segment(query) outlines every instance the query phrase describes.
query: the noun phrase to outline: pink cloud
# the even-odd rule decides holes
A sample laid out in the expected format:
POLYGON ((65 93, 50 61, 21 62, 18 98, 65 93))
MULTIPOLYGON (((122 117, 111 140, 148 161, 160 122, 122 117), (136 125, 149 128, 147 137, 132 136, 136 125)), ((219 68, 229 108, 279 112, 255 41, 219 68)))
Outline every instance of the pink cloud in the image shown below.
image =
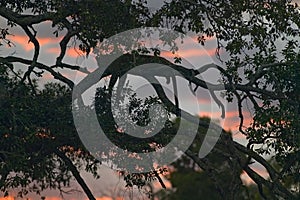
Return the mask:
MULTIPOLYGON (((77 58, 77 57, 85 55, 83 53, 83 51, 82 53, 79 49, 75 48, 68 48, 66 52, 66 55, 70 57, 77 58)), ((56 47, 52 48, 47 48, 46 52, 57 55, 61 54, 60 53, 60 48, 56 47)))
MULTIPOLYGON (((239 119, 239 113, 236 111, 227 111, 225 114, 225 118, 230 120, 233 121, 237 118, 239 119)), ((212 112, 204 111, 200 111, 199 116, 209 116, 213 118, 219 118, 220 116, 220 112, 212 112)), ((243 111, 244 118, 248 118, 250 117, 251 119, 251 115, 250 113, 245 111, 244 113, 243 111)))
MULTIPOLYGON (((29 51, 33 50, 34 46, 33 43, 29 42, 29 40, 28 36, 24 35, 11 35, 7 37, 9 38, 8 39, 12 41, 13 43, 21 45, 23 49, 27 50, 25 51, 29 51)), ((60 38, 39 38, 38 36, 37 40, 39 41, 40 46, 44 46, 49 44, 58 43, 62 39, 60 38)))
MULTIPOLYGON (((224 129, 228 131, 230 130, 233 131, 237 131, 239 127, 240 123, 239 113, 236 111, 229 111, 225 113, 225 120, 223 126, 224 129)), ((220 118, 221 114, 221 112, 216 112, 202 111, 197 114, 201 117, 208 117, 217 119, 220 118)), ((245 125, 243 126, 248 126, 253 122, 252 117, 250 112, 244 111, 243 114, 244 120, 243 124, 245 125)))
POLYGON ((172 52, 166 51, 161 52, 161 56, 164 57, 172 59, 177 56, 184 58, 196 57, 205 56, 214 56, 216 52, 216 49, 214 48, 212 49, 207 49, 209 50, 201 49, 194 49, 182 50, 177 53, 173 54, 172 52))
MULTIPOLYGON (((10 196, 6 197, 4 197, 0 198, 0 200, 14 200, 14 197, 10 196)), ((30 199, 29 198, 29 200, 30 200, 30 199)))

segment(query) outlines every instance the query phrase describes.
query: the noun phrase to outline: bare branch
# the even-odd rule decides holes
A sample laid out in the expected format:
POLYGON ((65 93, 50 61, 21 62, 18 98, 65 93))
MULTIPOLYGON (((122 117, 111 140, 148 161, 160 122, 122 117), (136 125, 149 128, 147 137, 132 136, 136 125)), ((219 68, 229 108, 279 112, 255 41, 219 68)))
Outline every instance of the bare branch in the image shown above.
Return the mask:
MULTIPOLYGON (((74 83, 70 80, 58 72, 54 71, 52 68, 41 63, 37 62, 36 65, 37 68, 46 70, 47 71, 51 73, 51 74, 54 78, 59 80, 65 83, 72 89, 74 87, 74 83)), ((24 64, 29 65, 33 62, 30 60, 17 57, 11 56, 7 56, 9 57, 0 57, 0 61, 4 63, 13 63, 15 62, 24 64)))
POLYGON ((237 101, 238 105, 238 110, 240 121, 239 127, 239 131, 243 134, 246 135, 246 134, 243 129, 244 118, 242 108, 242 102, 243 100, 240 96, 237 91, 234 91, 234 93, 236 97, 238 102, 237 101))
POLYGON ((66 52, 67 46, 67 45, 72 37, 76 35, 77 32, 78 34, 78 31, 73 30, 72 26, 68 20, 67 19, 63 19, 62 22, 64 24, 68 31, 67 33, 60 42, 60 47, 61 51, 59 56, 57 57, 56 62, 57 65, 61 65, 63 57, 64 57, 66 52))
MULTIPOLYGON (((20 25, 21 26, 27 26, 40 23, 44 21, 51 20, 53 20, 57 14, 58 13, 50 12, 49 12, 37 15, 25 15, 19 14, 3 6, 1 6, 0 9, 0 15, 7 19, 20 25)), ((68 16, 68 15, 66 12, 66 16, 68 16)))
POLYGON ((64 153, 57 149, 55 152, 56 155, 63 160, 68 167, 70 171, 71 171, 75 178, 82 188, 90 200, 96 200, 96 199, 93 195, 89 188, 85 182, 82 178, 79 172, 70 159, 64 153))
POLYGON ((234 145, 238 150, 250 156, 256 160, 258 162, 264 166, 270 175, 270 178, 273 179, 277 178, 278 174, 278 173, 266 160, 256 153, 250 149, 249 149, 244 146, 240 144, 235 142, 234 145))
POLYGON ((40 50, 40 46, 38 40, 36 38, 36 31, 31 27, 34 32, 35 33, 31 33, 31 32, 27 26, 23 26, 23 25, 21 26, 29 38, 29 42, 32 42, 34 45, 34 55, 31 63, 29 68, 24 75, 22 82, 28 77, 30 77, 30 75, 33 70, 35 66, 36 61, 37 62, 40 50))
POLYGON ((155 176, 158 180, 162 187, 162 188, 166 189, 166 187, 164 183, 160 177, 156 170, 154 170, 154 174, 155 176))

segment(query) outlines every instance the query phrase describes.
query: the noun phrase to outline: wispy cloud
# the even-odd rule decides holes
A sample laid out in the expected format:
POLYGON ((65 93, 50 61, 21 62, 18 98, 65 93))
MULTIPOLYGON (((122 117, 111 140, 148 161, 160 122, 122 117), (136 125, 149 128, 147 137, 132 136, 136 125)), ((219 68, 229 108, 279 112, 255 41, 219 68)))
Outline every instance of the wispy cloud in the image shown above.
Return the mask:
MULTIPOLYGON (((68 48, 66 52, 66 55, 73 58, 79 58, 77 57, 82 56, 84 55, 79 49, 73 48, 68 48)), ((47 48, 46 51, 48 53, 55 54, 53 55, 57 56, 59 55, 61 50, 59 49, 61 48, 55 47, 49 47, 51 48, 47 48)))
MULTIPOLYGON (((30 42, 28 36, 24 35, 9 35, 8 38, 10 40, 16 45, 20 45, 24 50, 29 51, 33 50, 34 49, 34 45, 30 42)), ((48 37, 50 38, 37 38, 41 47, 44 46, 52 44, 57 44, 62 39, 60 38, 52 38, 48 37)))

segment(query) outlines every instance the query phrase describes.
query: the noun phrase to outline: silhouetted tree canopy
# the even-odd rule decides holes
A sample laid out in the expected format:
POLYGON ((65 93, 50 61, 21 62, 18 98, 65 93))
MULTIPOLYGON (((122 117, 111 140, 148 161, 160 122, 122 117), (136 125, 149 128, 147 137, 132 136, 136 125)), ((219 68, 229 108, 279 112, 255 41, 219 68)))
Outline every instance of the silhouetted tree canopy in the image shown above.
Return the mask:
MULTIPOLYGON (((1 101, 0 126, 0 188, 4 193, 10 188, 23 187, 22 194, 27 194, 27 191, 39 191, 48 188, 60 188, 68 183, 72 174, 90 199, 96 199, 78 172, 82 167, 96 176, 97 162, 83 147, 77 135, 72 116, 72 93, 75 83, 60 70, 79 71, 90 77, 92 73, 86 68, 65 61, 67 49, 71 46, 76 48, 87 56, 93 51, 96 55, 98 45, 105 43, 105 39, 126 30, 145 27, 158 27, 165 28, 183 33, 192 32, 198 36, 199 45, 205 45, 208 38, 216 40, 216 55, 222 67, 215 64, 203 66, 199 63, 198 70, 187 68, 178 57, 175 63, 163 58, 158 49, 142 49, 132 52, 126 52, 117 60, 111 64, 111 70, 107 70, 100 79, 108 81, 108 98, 115 85, 124 89, 126 83, 122 83, 121 76, 130 69, 145 63, 157 63, 166 65, 180 72, 194 91, 201 89, 208 90, 212 96, 221 91, 227 102, 235 104, 240 119, 239 132, 248 139, 245 146, 233 140, 231 135, 222 129, 222 133, 215 151, 229 164, 231 171, 231 186, 232 190, 228 191, 215 176, 218 172, 214 159, 200 158, 191 148, 184 153, 199 167, 208 173, 214 185, 224 199, 239 199, 237 191, 242 187, 240 172, 244 171, 257 185, 261 197, 265 199, 299 199, 300 166, 299 136, 300 120, 300 68, 299 39, 300 16, 297 3, 287 0, 210 0, 169 0, 156 9, 149 8, 146 0, 131 1, 127 0, 97 0, 93 1, 73 0, 62 1, 58 0, 37 1, 33 0, 2 0, 0 4, 0 15, 7 24, 0 28, 0 40, 2 47, 13 48, 14 27, 20 28, 34 47, 31 57, 23 57, 20 53, 8 55, 2 49, 0 57, 0 97, 1 101), (38 39, 39 31, 38 25, 46 21, 52 28, 54 37, 58 37, 60 52, 53 64, 41 62, 41 44, 38 39), (210 90, 199 75, 210 69, 221 74, 220 84, 213 84, 210 90), (35 80, 48 74, 65 85, 47 84, 40 90, 35 80), (270 178, 265 179, 251 167, 254 161, 264 167, 270 178), (250 125, 245 124, 244 107, 247 102, 251 110, 253 121, 250 125), (273 156, 273 162, 267 162, 265 155, 273 156)), ((143 103, 137 98, 132 98, 138 111, 138 105, 145 106, 135 120, 140 124, 147 123, 147 105, 158 102, 166 108, 169 115, 178 116, 180 112, 183 119, 207 129, 209 122, 188 113, 170 100, 157 80, 157 77, 168 78, 165 74, 158 72, 148 77, 156 93, 156 97, 143 103)), ((149 176, 159 178, 159 169, 154 169, 151 175, 144 174, 126 179, 132 185, 142 186, 146 183, 134 179, 149 181, 149 176)), ((99 119, 101 123, 109 127, 107 131, 113 134, 117 130, 109 115, 99 119)), ((175 133, 167 130, 165 136, 158 138, 156 142, 163 144, 175 133)), ((143 151, 147 142, 143 142, 134 150, 143 151)), ((170 120, 170 130, 176 131, 176 123, 170 120)), ((222 108, 219 97, 214 97, 215 102, 222 108)), ((94 110, 94 106, 88 106, 85 110, 94 110)), ((97 106, 105 105, 105 98, 97 106)), ((125 149, 132 147, 130 140, 125 149)), ((104 95, 99 88, 98 95, 104 95)), ((100 68, 101 59, 97 59, 100 68)), ((166 38, 172 40, 178 38, 166 38)))

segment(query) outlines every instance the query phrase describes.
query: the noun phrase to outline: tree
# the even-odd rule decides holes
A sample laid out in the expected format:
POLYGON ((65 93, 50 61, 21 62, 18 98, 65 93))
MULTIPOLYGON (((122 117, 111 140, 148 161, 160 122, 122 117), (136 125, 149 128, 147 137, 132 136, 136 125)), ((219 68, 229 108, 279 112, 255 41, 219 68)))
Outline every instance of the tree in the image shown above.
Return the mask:
MULTIPOLYGON (((298 5, 287 0, 279 1, 258 0, 250 1, 234 1, 174 0, 164 3, 162 7, 154 11, 148 9, 145 1, 95 1, 91 2, 79 1, 16 1, 12 0, 0 2, 0 15, 8 20, 8 25, 20 27, 28 37, 30 42, 34 44, 34 53, 31 59, 27 59, 13 55, 0 57, 0 62, 14 72, 13 66, 17 63, 21 63, 25 70, 20 79, 20 83, 27 83, 34 92, 35 85, 32 81, 33 75, 42 76, 44 72, 48 72, 55 78, 66 84, 72 90, 74 86, 73 82, 59 72, 59 68, 81 71, 88 73, 86 69, 63 62, 69 41, 74 37, 79 43, 77 47, 88 55, 97 44, 116 33, 136 27, 155 26, 164 27, 184 33, 191 31, 199 35, 198 40, 200 44, 206 45, 206 38, 215 38, 217 44, 216 55, 225 67, 214 65, 199 66, 201 70, 196 71, 185 67, 181 62, 173 63, 161 57, 158 50, 153 49, 152 53, 147 49, 135 52, 128 52, 117 61, 111 64, 112 70, 108 70, 101 78, 110 77, 110 87, 112 88, 123 73, 134 67, 131 63, 143 64, 151 62, 165 64, 180 72, 195 91, 200 88, 209 89, 198 75, 209 69, 214 69, 222 74, 222 87, 216 83, 209 92, 213 95, 217 92, 222 91, 226 99, 230 102, 236 101, 236 105, 240 119, 239 131, 248 138, 248 145, 244 146, 236 142, 223 130, 219 141, 227 150, 219 153, 230 162, 237 181, 232 187, 237 189, 240 185, 237 176, 242 169, 256 182, 261 196, 266 199, 297 199, 299 191, 299 146, 300 142, 299 131, 300 110, 299 105, 299 38, 299 10, 298 5), (39 62, 40 44, 37 38, 37 29, 33 26, 45 21, 51 21, 54 28, 54 35, 58 36, 64 34, 60 42, 60 53, 53 65, 49 65, 39 62), (246 101, 251 102, 253 113, 253 123, 245 128, 243 106, 246 101), (251 168, 251 162, 258 162, 265 168, 269 175, 269 180, 265 179, 251 168), (275 156, 276 162, 276 167, 266 161, 263 155, 271 153, 275 156), (225 51, 229 57, 222 57, 220 51, 225 51), (125 69, 113 68, 114 65, 125 66, 125 69), (289 180, 291 187, 285 187, 284 182, 289 180), (31 14, 25 14, 29 9, 31 14)), ((214 176, 216 170, 211 162, 200 158, 192 150, 188 150, 184 153, 189 157, 201 168, 209 173, 219 191, 225 199, 232 199, 236 198, 234 191, 225 192, 214 176)), ((193 122, 198 121, 197 117, 190 115, 169 100, 154 76, 149 76, 160 101, 170 113, 177 115, 182 112, 187 120, 193 122)), ((12 45, 6 36, 10 34, 10 29, 2 28, 1 34, 2 44, 12 45)), ((201 120, 198 125, 202 127, 208 127, 209 122, 201 120)), ((88 198, 93 199, 87 188, 88 198)), ((215 101, 222 107, 216 96, 215 101)), ((164 77, 164 73, 154 75, 164 77)), ((72 164, 67 160, 63 160, 67 163, 72 164)))
MULTIPOLYGON (((73 70, 81 70, 79 66, 72 66, 62 61, 66 53, 68 43, 73 38, 79 39, 78 48, 88 54, 90 50, 98 41, 115 33, 139 25, 139 18, 134 16, 143 11, 138 12, 140 6, 139 2, 135 4, 117 1, 112 2, 98 1, 93 2, 63 1, 5 1, 0 3, 1 16, 6 20, 9 27, 20 26, 28 37, 29 42, 34 43, 34 53, 32 60, 13 56, 1 57, 1 67, 5 81, 11 82, 9 87, 4 86, 4 91, 8 90, 8 95, 13 97, 6 100, 10 104, 19 104, 17 108, 25 106, 26 110, 19 110, 16 114, 8 105, 7 112, 3 111, 3 122, 2 137, 6 138, 7 133, 15 137, 1 140, 4 149, 1 153, 2 158, 1 188, 4 192, 11 187, 23 187, 20 195, 27 194, 28 190, 39 192, 47 188, 57 188, 63 191, 62 186, 69 183, 71 172, 90 199, 95 199, 79 173, 83 160, 87 171, 91 171, 96 177, 97 163, 83 148, 72 124, 71 100, 70 91, 74 84, 58 72, 56 68, 67 68, 73 70), (59 37, 66 29, 67 32, 60 41, 61 52, 52 67, 38 62, 41 47, 39 43, 34 25, 50 20, 54 28, 53 35, 59 37), (54 85, 48 85, 44 91, 37 90, 36 85, 32 79, 33 76, 41 77, 45 71, 64 83, 69 87, 54 85), (21 115, 22 120, 27 120, 30 125, 18 124, 19 131, 14 131, 14 115, 21 115), (31 66, 19 74, 14 67, 14 63, 21 63, 24 67, 31 66), (9 74, 13 74, 16 80, 12 82, 8 80, 9 74), (12 172, 20 173, 20 176, 16 175, 11 179, 8 175, 12 172), (25 96, 32 105, 18 99, 25 96), (45 170, 37 170, 33 167, 31 162, 45 170), (41 144, 41 140, 46 140, 47 147, 41 144), (29 149, 25 149, 20 142, 24 142, 29 149), (22 141, 25 136, 33 141, 22 141), (23 95, 19 96, 15 91, 21 91, 23 95), (23 14, 30 9, 31 15, 23 14), (37 160, 29 161, 35 155, 37 160), (41 137, 33 137, 37 134, 41 134, 41 137), (32 182, 39 184, 30 186, 32 182), (49 102, 49 98, 54 100, 49 102), (57 169, 57 173, 52 170, 57 169), (18 160, 19 164, 15 165, 18 160)), ((9 33, 9 28, 1 27, 1 45, 14 45, 7 37, 9 33)), ((4 95, 3 99, 8 96, 4 95)))
POLYGON ((97 177, 96 171, 98 162, 92 158, 89 154, 83 151, 83 147, 80 142, 74 126, 72 122, 70 90, 65 86, 51 83, 45 85, 43 90, 38 89, 35 82, 32 88, 29 84, 20 82, 19 74, 13 75, 7 66, 2 65, 0 78, 2 90, 1 97, 1 113, 0 117, 1 123, 1 169, 1 190, 8 196, 8 189, 13 188, 20 187, 19 196, 25 195, 29 192, 34 192, 39 193, 46 188, 55 189, 59 189, 63 194, 65 186, 67 187, 73 174, 80 183, 81 179, 78 170, 84 167, 97 177))
MULTIPOLYGON (((171 165, 171 171, 168 179, 172 185, 172 188, 168 190, 161 190, 154 195, 161 199, 199 199, 199 197, 206 199, 222 199, 222 197, 216 188, 215 189, 214 183, 205 171, 203 171, 197 167, 197 164, 187 157, 184 157, 179 160, 171 165), (193 182, 193 185, 189 184, 193 182)), ((220 174, 216 174, 216 178, 222 183, 222 187, 226 191, 232 189, 229 180, 233 177, 229 165, 224 161, 220 160, 219 155, 212 159, 212 154, 207 158, 210 160, 214 160, 214 168, 218 170, 220 174)), ((254 199, 247 196, 247 191, 246 187, 242 187, 236 192, 236 196, 240 199, 254 199)))

